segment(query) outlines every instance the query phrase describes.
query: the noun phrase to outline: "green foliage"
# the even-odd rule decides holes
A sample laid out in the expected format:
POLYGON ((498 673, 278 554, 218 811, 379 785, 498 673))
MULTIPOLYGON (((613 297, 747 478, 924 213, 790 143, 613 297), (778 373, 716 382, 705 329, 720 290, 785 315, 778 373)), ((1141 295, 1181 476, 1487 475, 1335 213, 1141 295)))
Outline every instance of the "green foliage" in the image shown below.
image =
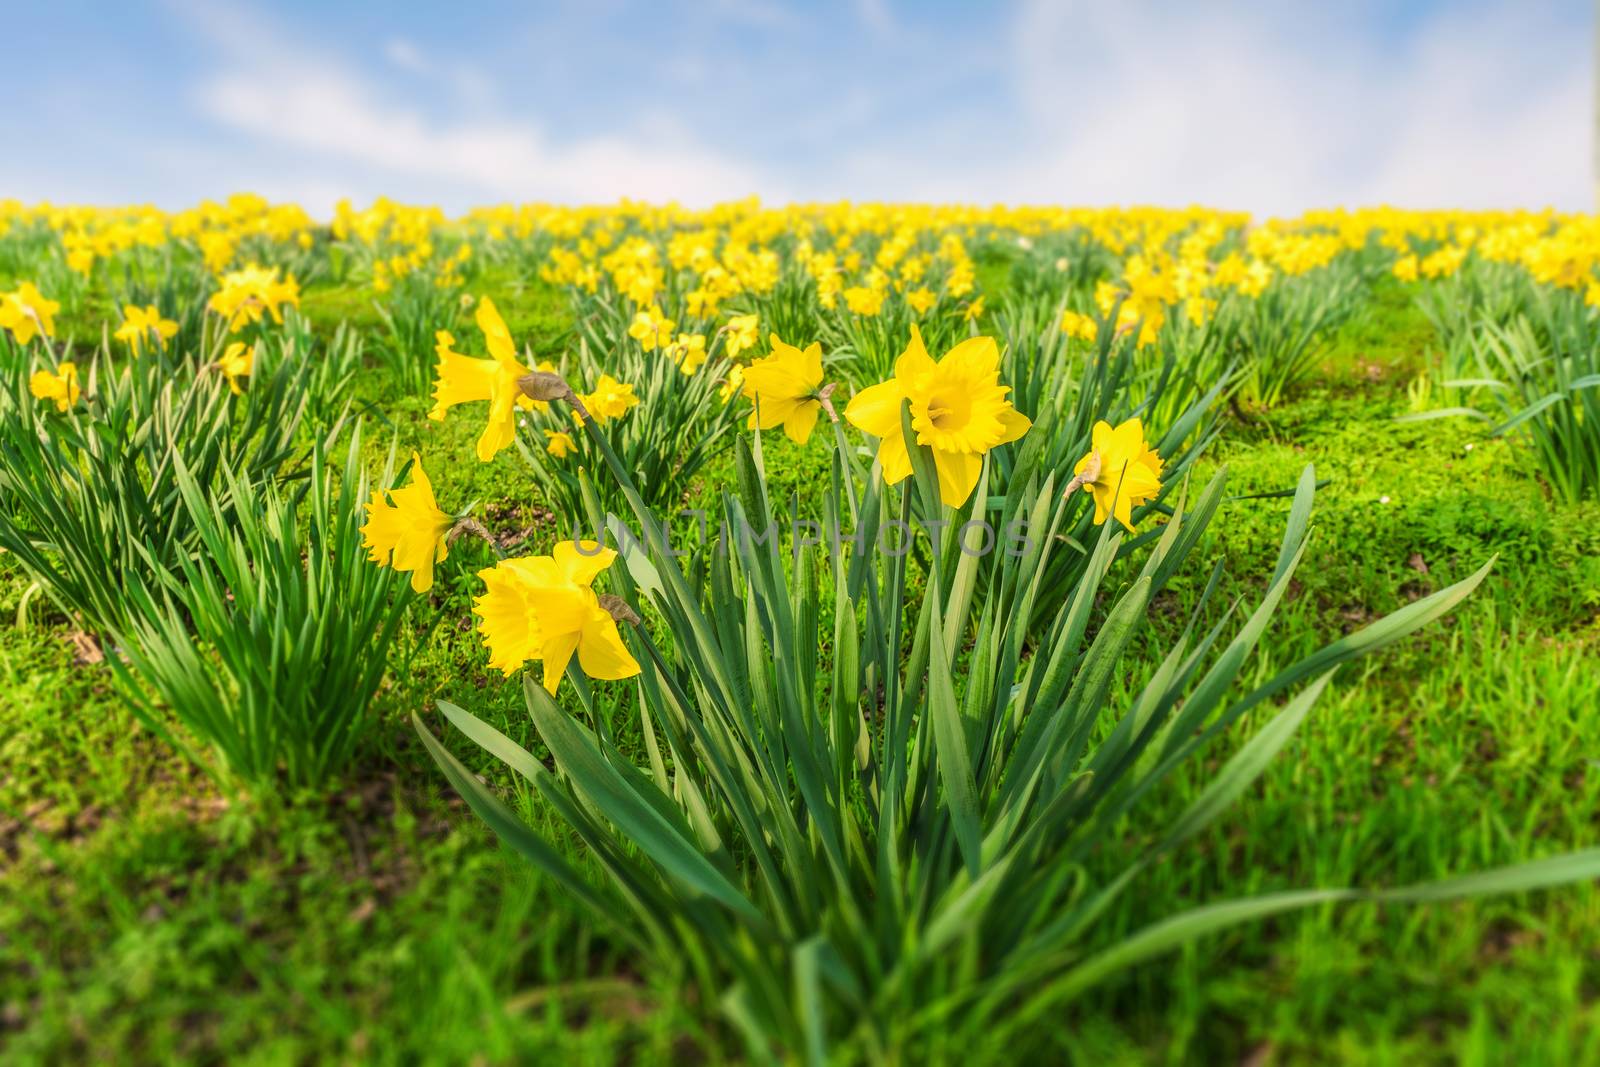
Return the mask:
MULTIPOLYGON (((1268 588, 1229 640, 1230 612, 1211 608, 1220 568, 1183 626, 1124 697, 1110 697, 1133 639, 1148 629, 1150 601, 1201 541, 1224 491, 1219 474, 1188 511, 1180 505, 1138 571, 1107 587, 1118 536, 1104 529, 1088 572, 1059 611, 1038 597, 1039 577, 1074 500, 1061 498, 1054 476, 1026 462, 1013 475, 999 517, 1027 510, 1040 536, 1018 556, 977 553, 952 514, 919 604, 910 595, 905 554, 798 552, 791 573, 776 542, 748 535, 774 520, 759 448, 739 451, 738 489, 723 500, 727 538, 684 567, 602 436, 591 428, 643 531, 643 548, 625 552, 625 598, 662 620, 666 650, 641 628, 638 722, 649 758, 637 763, 615 745, 606 709, 586 683, 575 685, 591 727, 568 715, 536 683, 524 683, 529 714, 556 767, 555 773, 495 728, 447 703, 445 717, 538 790, 611 876, 596 887, 474 780, 418 721, 418 731, 454 786, 500 836, 653 960, 716 993, 757 1060, 887 1059, 955 1040, 971 1043, 1028 1026, 1122 968, 1220 927, 1325 902, 1358 899, 1431 900, 1555 884, 1600 874, 1600 854, 1589 852, 1447 882, 1390 891, 1314 890, 1214 904, 1157 922, 1094 954, 1084 949, 1100 915, 1147 871, 1195 837, 1252 784, 1295 731, 1340 664, 1391 644, 1450 610, 1486 576, 1488 567, 1253 682, 1246 668, 1304 554, 1315 479, 1303 473, 1268 588), (1091 877, 1086 866, 1167 779, 1256 708, 1285 692, 1296 695, 1217 771, 1184 811, 1119 870, 1091 877), (1054 615, 1036 648, 1025 643, 1034 611, 1054 615)), ((843 453, 836 453, 827 514, 854 517, 871 546, 881 523, 938 499, 930 455, 913 453, 917 474, 897 496, 873 481, 857 488, 843 453)))
MULTIPOLYGON (((203 360, 160 351, 118 362, 102 347, 80 371, 83 399, 64 413, 30 395, 28 379, 38 365, 4 339, 5 388, 0 390, 0 485, 7 505, 0 512, 0 545, 16 556, 56 603, 98 628, 115 628, 130 619, 130 590, 159 570, 173 567, 197 545, 197 532, 181 504, 180 468, 203 487, 211 487, 225 468, 243 486, 257 486, 301 471, 304 451, 298 436, 313 405, 325 411, 338 402, 338 390, 330 389, 313 402, 312 391, 339 376, 337 359, 320 360, 304 331, 260 344, 260 365, 245 396, 233 396, 221 374, 203 360)), ((234 504, 225 497, 219 505, 232 511, 234 504)))
MULTIPOLYGON (((727 434, 739 416, 737 403, 721 396, 721 382, 731 365, 722 354, 721 335, 706 337, 707 361, 692 373, 684 374, 660 348, 648 353, 627 332, 629 322, 621 305, 600 296, 587 302, 576 349, 559 369, 576 392, 595 390, 603 374, 632 387, 639 402, 609 426, 617 455, 654 506, 669 511, 685 502, 693 478, 725 446, 727 434)), ((570 410, 559 405, 521 418, 525 428, 518 436, 518 448, 533 470, 545 498, 557 505, 557 520, 568 524, 585 513, 582 496, 583 473, 604 462, 570 417, 570 410), (547 452, 548 432, 567 432, 576 447, 576 455, 558 458, 547 452)), ((620 500, 607 482, 600 487, 609 505, 620 505, 620 500)))
POLYGON ((153 732, 188 751, 190 736, 210 749, 215 761, 190 753, 220 776, 266 787, 281 779, 295 788, 319 786, 346 765, 369 724, 367 708, 380 683, 407 601, 402 574, 368 563, 360 529, 368 484, 361 467, 359 433, 353 437, 342 472, 326 470, 320 447, 314 452, 308 481, 296 492, 241 480, 225 465, 205 489, 179 457, 173 461, 183 524, 195 531, 196 551, 156 570, 151 580, 131 587, 129 621, 115 629, 122 658, 111 660, 131 708, 153 732), (180 733, 169 728, 169 716, 183 727, 180 733))

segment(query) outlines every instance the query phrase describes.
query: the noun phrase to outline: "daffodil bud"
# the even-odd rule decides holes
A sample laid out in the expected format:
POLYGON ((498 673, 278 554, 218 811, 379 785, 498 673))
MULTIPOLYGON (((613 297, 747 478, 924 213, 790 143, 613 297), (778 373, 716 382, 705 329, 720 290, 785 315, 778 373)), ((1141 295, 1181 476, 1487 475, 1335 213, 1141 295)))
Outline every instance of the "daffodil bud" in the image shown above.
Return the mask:
POLYGON ((536 401, 545 402, 570 398, 573 394, 570 386, 559 374, 543 371, 534 371, 518 379, 518 386, 525 395, 536 401))

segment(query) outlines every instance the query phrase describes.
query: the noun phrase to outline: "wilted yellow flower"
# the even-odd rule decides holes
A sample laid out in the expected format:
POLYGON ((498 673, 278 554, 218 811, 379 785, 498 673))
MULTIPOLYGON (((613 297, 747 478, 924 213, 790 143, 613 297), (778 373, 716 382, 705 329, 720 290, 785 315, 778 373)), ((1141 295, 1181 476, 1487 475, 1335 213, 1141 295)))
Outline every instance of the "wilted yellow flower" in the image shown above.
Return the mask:
POLYGON ((730 359, 737 358, 740 353, 755 346, 758 342, 759 317, 755 314, 731 317, 725 327, 724 347, 727 355, 730 359))
POLYGON ((782 424, 786 435, 798 444, 805 444, 814 428, 821 406, 818 394, 823 378, 820 343, 814 342, 804 351, 781 341, 775 333, 770 338, 772 354, 753 362, 744 370, 742 391, 755 405, 748 422, 749 428, 766 430, 782 424))
POLYGON ((422 467, 419 454, 412 454, 411 485, 388 493, 389 502, 385 502, 383 490, 373 489, 371 500, 365 505, 367 520, 362 528, 363 545, 370 549, 369 560, 381 565, 388 564, 398 571, 411 573, 411 587, 418 593, 426 593, 433 584, 433 567, 447 557, 447 535, 455 520, 438 508, 430 482, 422 467))
POLYGON ((519 405, 532 406, 533 402, 522 396, 518 381, 530 372, 517 358, 516 346, 492 300, 485 295, 477 304, 475 319, 492 357, 488 359, 471 357, 452 351, 455 340, 447 330, 436 332, 436 379, 429 419, 441 422, 450 408, 459 404, 489 401, 488 422, 477 443, 476 452, 480 461, 488 462, 515 439, 515 411, 519 405))
POLYGON ((572 436, 563 431, 546 429, 544 432, 547 438, 546 452, 557 458, 564 458, 576 450, 576 443, 572 436))
POLYGON ((510 675, 529 661, 543 660, 543 687, 553 695, 575 653, 586 676, 614 680, 638 675, 640 667, 623 642, 615 620, 592 588, 593 580, 614 562, 616 552, 591 541, 557 543, 551 555, 508 559, 478 573, 487 590, 473 602, 481 621, 480 629, 490 653, 490 665, 510 675))
POLYGON ((579 395, 578 400, 599 425, 622 416, 639 403, 632 384, 621 383, 608 374, 602 374, 593 392, 579 395))
POLYGON ((1114 428, 1106 421, 1098 421, 1092 429, 1091 451, 1075 465, 1075 474, 1085 474, 1098 457, 1098 472, 1094 478, 1084 484, 1083 489, 1093 495, 1095 506, 1095 524, 1102 524, 1112 515, 1132 532, 1131 510, 1160 493, 1163 460, 1145 439, 1141 419, 1134 417, 1114 428))
POLYGON ((254 346, 248 346, 242 342, 232 342, 226 346, 223 355, 216 365, 226 376, 230 388, 235 395, 241 395, 243 391, 240 382, 251 375, 253 368, 254 346))
POLYGON ((917 443, 932 448, 943 503, 954 508, 963 504, 973 492, 981 472, 983 456, 995 446, 1019 439, 1032 425, 1028 418, 1016 411, 1006 396, 1009 388, 998 383, 999 351, 992 337, 977 337, 961 342, 936 363, 927 352, 917 326, 912 324, 910 342, 895 364, 895 378, 860 391, 849 403, 844 415, 853 425, 881 439, 877 455, 886 483, 896 484, 911 474, 912 466, 901 423, 902 405, 909 399, 912 426, 917 443))
POLYGON ((81 394, 76 367, 72 361, 61 362, 55 373, 42 370, 35 372, 30 379, 30 391, 35 398, 54 401, 59 411, 64 412, 77 402, 81 394))
POLYGON ((25 345, 42 332, 47 337, 55 337, 54 315, 60 311, 59 302, 45 298, 32 282, 21 282, 17 289, 0 295, 0 328, 9 329, 18 345, 25 345))

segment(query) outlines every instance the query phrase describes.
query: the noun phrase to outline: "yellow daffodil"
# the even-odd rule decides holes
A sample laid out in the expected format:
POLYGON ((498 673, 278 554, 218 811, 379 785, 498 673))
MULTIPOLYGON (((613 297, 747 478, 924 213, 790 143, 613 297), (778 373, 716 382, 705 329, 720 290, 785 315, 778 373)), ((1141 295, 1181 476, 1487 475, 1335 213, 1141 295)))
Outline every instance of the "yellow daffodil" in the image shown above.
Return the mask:
POLYGON ((55 373, 42 370, 35 372, 30 379, 30 391, 35 398, 54 401, 59 411, 65 412, 77 402, 81 394, 75 363, 69 361, 61 363, 55 373))
POLYGON ((905 302, 919 315, 924 314, 936 304, 938 299, 935 293, 925 287, 913 290, 905 294, 905 302))
POLYGON ((726 378, 719 389, 719 397, 724 404, 729 403, 734 397, 742 395, 744 369, 740 366, 736 365, 730 368, 726 378))
POLYGON ((41 333, 47 337, 55 337, 54 315, 60 311, 59 302, 45 298, 32 282, 21 282, 17 289, 0 295, 0 327, 10 331, 17 344, 25 345, 41 333))
POLYGON ((1074 474, 1084 475, 1097 461, 1098 469, 1093 479, 1086 482, 1082 488, 1093 495, 1095 506, 1095 524, 1102 524, 1112 515, 1132 532, 1131 510, 1160 493, 1163 460, 1145 438, 1141 420, 1136 416, 1114 428, 1105 421, 1098 421, 1092 429, 1091 451, 1076 464, 1074 474))
POLYGON ((134 355, 138 355, 147 341, 153 336, 160 342, 168 341, 177 334, 178 325, 175 321, 163 318, 155 305, 149 305, 142 309, 134 305, 125 305, 123 311, 124 321, 114 334, 116 339, 127 344, 134 355))
POLYGON ((373 489, 371 500, 365 505, 367 520, 362 528, 363 545, 370 550, 370 560, 381 565, 389 565, 398 571, 411 573, 411 587, 418 593, 426 593, 433 585, 433 567, 447 557, 447 536, 454 520, 437 506, 432 487, 422 467, 419 454, 412 455, 411 485, 387 492, 388 503, 383 490, 373 489))
POLYGON ((853 425, 880 439, 877 457, 887 483, 896 484, 912 473, 911 459, 902 431, 901 412, 904 402, 910 400, 911 423, 918 444, 931 447, 944 504, 957 508, 969 498, 981 473, 983 456, 995 446, 1019 439, 1032 425, 1005 397, 1010 388, 998 384, 999 350, 992 338, 978 337, 963 341, 936 362, 928 355, 918 328, 912 324, 910 344, 896 361, 894 378, 861 391, 849 402, 844 415, 853 425))
POLYGON ((820 343, 814 342, 804 351, 781 341, 775 333, 770 338, 772 354, 753 362, 744 370, 742 391, 755 405, 748 422, 749 428, 766 430, 782 424, 787 437, 799 444, 805 444, 814 428, 821 405, 819 394, 823 377, 820 343))
POLYGON ((513 442, 515 435, 515 412, 518 406, 531 407, 534 403, 522 394, 517 381, 530 372, 518 359, 515 343, 491 299, 485 296, 476 304, 475 319, 492 357, 488 359, 467 356, 454 351, 455 338, 447 331, 436 332, 436 379, 429 419, 441 422, 450 408, 459 404, 489 401, 488 423, 477 441, 476 452, 480 461, 487 462, 513 442))
POLYGON ((207 308, 227 320, 230 331, 236 332, 247 325, 260 322, 264 313, 269 314, 275 323, 282 323, 281 308, 285 305, 299 306, 299 287, 292 275, 280 280, 280 270, 252 264, 241 269, 224 274, 220 282, 220 290, 208 300, 207 308))
POLYGON ((243 391, 240 383, 251 375, 253 368, 254 346, 239 342, 232 342, 227 345, 221 358, 216 365, 226 376, 231 391, 236 395, 242 395, 243 391))
POLYGON ((579 395, 578 400, 600 426, 613 419, 620 418, 639 403, 632 384, 621 383, 608 374, 602 374, 593 391, 579 395))
POLYGON ((963 313, 964 320, 970 322, 974 321, 981 317, 985 309, 984 297, 980 295, 969 303, 963 313))
POLYGON ((547 439, 546 451, 556 458, 564 458, 576 451, 576 443, 572 436, 566 432, 546 429, 544 432, 547 439))
POLYGON ((692 375, 707 361, 706 340, 704 334, 686 334, 680 333, 674 343, 665 350, 684 375, 692 375))
POLYGON ((855 314, 866 317, 873 317, 879 314, 886 294, 880 289, 858 286, 843 289, 843 294, 848 310, 855 314))
POLYGON ((1071 310, 1065 310, 1061 322, 1061 333, 1068 338, 1090 341, 1096 340, 1098 330, 1097 323, 1091 316, 1071 310))
POLYGON ((508 559, 478 573, 487 590, 473 602, 483 637, 490 653, 490 665, 509 675, 528 662, 542 659, 544 666, 542 682, 547 691, 554 694, 574 654, 585 674, 592 678, 613 680, 635 676, 641 668, 623 642, 616 621, 591 587, 595 579, 615 560, 616 552, 591 541, 557 543, 551 555, 508 559))
POLYGON ((1394 277, 1398 280, 1404 282, 1413 282, 1417 280, 1419 273, 1419 261, 1417 255, 1409 254, 1399 258, 1392 268, 1394 277))
POLYGON ((647 352, 653 351, 659 346, 665 346, 670 340, 676 323, 664 316, 659 307, 653 305, 646 311, 637 311, 628 329, 629 335, 639 341, 642 349, 647 352))
POLYGON ((730 317, 725 327, 724 345, 727 356, 731 359, 737 358, 741 353, 755 346, 758 342, 759 317, 755 314, 730 317))

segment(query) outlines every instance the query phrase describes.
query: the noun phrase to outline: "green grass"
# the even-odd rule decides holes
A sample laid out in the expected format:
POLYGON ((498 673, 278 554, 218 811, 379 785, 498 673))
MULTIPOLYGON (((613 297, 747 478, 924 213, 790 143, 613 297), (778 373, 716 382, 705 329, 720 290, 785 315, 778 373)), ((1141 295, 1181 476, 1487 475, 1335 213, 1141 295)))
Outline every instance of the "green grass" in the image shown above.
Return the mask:
MULTIPOLYGON (((487 547, 463 540, 409 620, 373 737, 346 781, 330 794, 265 801, 228 796, 145 734, 112 695, 104 666, 76 661, 72 624, 35 598, 22 626, 12 624, 27 583, 0 557, 0 750, 0 1057, 7 1062, 712 1062, 736 1058, 737 1043, 714 1009, 648 984, 564 896, 505 854, 453 796, 414 741, 406 716, 445 695, 539 753, 517 686, 491 671, 468 620, 476 570, 492 562, 487 547)), ((1298 885, 1391 885, 1594 844, 1600 824, 1600 770, 1591 743, 1600 726, 1600 506, 1555 505, 1526 450, 1455 423, 1394 423, 1430 332, 1396 287, 1379 285, 1369 313, 1340 333, 1317 379, 1274 411, 1229 422, 1197 481, 1225 462, 1238 495, 1288 488, 1308 461, 1321 477, 1313 544, 1269 638, 1263 672, 1500 557, 1487 584, 1456 616, 1341 674, 1294 745, 1200 844, 1157 868, 1106 917, 1106 941, 1189 904, 1298 885)), ((1348 906, 1240 929, 1119 977, 1017 1048, 948 1050, 951 1062, 1575 1063, 1600 1061, 1600 890, 1583 886, 1558 892, 1428 908, 1348 906)), ((357 384, 375 464, 392 435, 428 457, 440 503, 451 511, 475 500, 488 525, 543 545, 562 535, 514 454, 484 466, 471 455, 479 427, 466 410, 433 424, 425 397, 395 396, 382 374, 367 374, 357 384)), ((1258 588, 1270 573, 1288 501, 1239 499, 1226 504, 1206 552, 1227 559, 1231 592, 1258 588)), ((489 288, 514 331, 549 351, 565 324, 558 293, 497 276, 489 288)), ((772 436, 766 448, 777 497, 825 475, 817 456, 772 436)), ((302 305, 320 329, 344 317, 376 330, 367 293, 311 288, 302 305)), ((583 855, 528 796, 467 744, 452 747, 581 863, 583 855)), ((1197 591, 1192 579, 1167 591, 1157 608, 1176 621, 1197 591)), ((1176 815, 1206 777, 1196 765, 1163 802, 1176 815)), ((706 506, 728 470, 712 463, 691 500, 706 506)), ((1130 850, 1160 821, 1126 827, 1130 850)), ((1005 263, 981 263, 979 275, 1003 281, 1005 263)))

